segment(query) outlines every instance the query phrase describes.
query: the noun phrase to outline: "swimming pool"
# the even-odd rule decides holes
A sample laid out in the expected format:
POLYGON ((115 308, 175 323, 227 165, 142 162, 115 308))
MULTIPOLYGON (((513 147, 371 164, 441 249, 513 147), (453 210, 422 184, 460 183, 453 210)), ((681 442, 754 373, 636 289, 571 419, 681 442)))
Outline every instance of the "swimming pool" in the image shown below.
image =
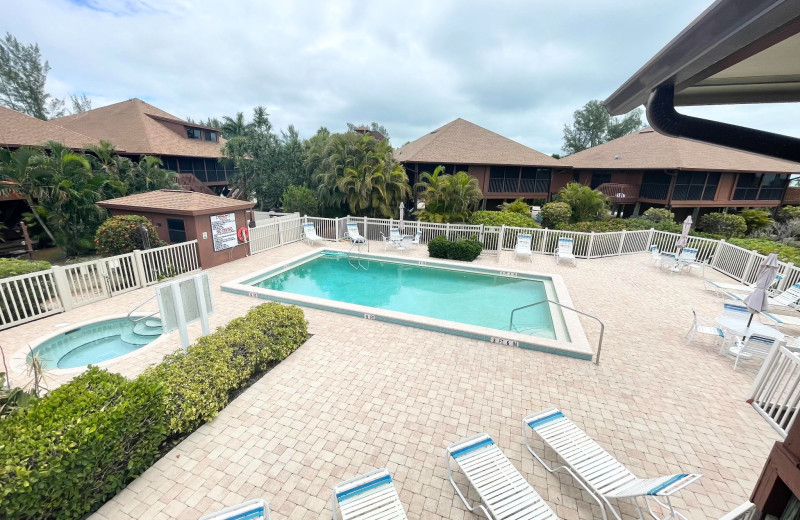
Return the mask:
POLYGON ((509 328, 510 312, 516 308, 547 299, 571 306, 571 301, 560 277, 553 275, 542 275, 512 270, 499 270, 471 264, 434 260, 421 260, 369 253, 349 255, 340 251, 318 250, 222 285, 224 291, 333 311, 376 320, 396 323, 504 344, 546 351, 590 360, 592 353, 577 317, 564 315, 558 306, 545 304, 519 311, 515 315, 513 327, 509 328))
POLYGON ((135 351, 157 339, 162 333, 161 322, 156 318, 145 318, 135 322, 126 317, 122 317, 95 322, 68 330, 43 341, 27 355, 28 364, 34 355, 40 359, 44 369, 64 369, 81 367, 91 364, 95 364, 122 356, 135 351))

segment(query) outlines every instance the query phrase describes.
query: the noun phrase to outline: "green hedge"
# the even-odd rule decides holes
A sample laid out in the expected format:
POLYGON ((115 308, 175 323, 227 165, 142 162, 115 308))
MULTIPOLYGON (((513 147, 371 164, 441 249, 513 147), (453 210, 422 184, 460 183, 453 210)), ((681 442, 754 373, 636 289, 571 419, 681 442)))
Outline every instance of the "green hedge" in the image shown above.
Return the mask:
POLYGON ((749 238, 732 238, 727 241, 734 245, 748 249, 754 250, 761 254, 766 255, 773 252, 777 253, 779 260, 786 262, 792 262, 796 265, 800 265, 800 248, 765 239, 749 238))
POLYGON ((515 227, 536 228, 540 227, 530 216, 512 211, 477 211, 472 214, 469 219, 469 224, 477 225, 496 226, 501 226, 503 225, 515 227))
POLYGON ((442 235, 431 240, 428 245, 429 256, 433 258, 442 258, 465 261, 473 261, 482 253, 483 245, 474 238, 458 240, 454 242, 449 240, 442 235))
POLYGON ((98 253, 104 256, 111 256, 129 253, 136 249, 144 249, 140 228, 143 224, 147 229, 151 248, 168 245, 158 237, 156 228, 148 218, 140 215, 121 215, 109 218, 100 225, 95 235, 95 241, 98 253))
POLYGON ((557 229, 570 231, 591 232, 613 232, 625 230, 629 231, 655 229, 655 230, 680 233, 682 229, 681 225, 668 220, 664 220, 657 222, 643 218, 631 218, 625 219, 614 218, 606 220, 583 222, 560 225, 557 229))
POLYGON ((166 418, 163 407, 162 384, 142 378, 129 381, 122 376, 91 367, 86 372, 53 391, 27 408, 19 410, 0 422, 0 518, 17 519, 80 519, 95 510, 153 463, 157 459, 159 447, 166 437, 166 418))
POLYGON ((230 392, 243 386, 254 374, 263 370, 270 364, 282 360, 301 345, 308 338, 307 325, 301 309, 272 302, 260 305, 247 313, 244 317, 235 319, 209 336, 201 338, 185 352, 179 352, 166 356, 163 362, 145 372, 144 376, 165 383, 164 400, 171 436, 191 431, 203 423, 213 419, 227 404, 230 392))
POLYGON ((565 202, 557 202, 548 203, 542 206, 540 214, 543 227, 554 229, 567 224, 570 220, 572 215, 572 209, 570 205, 565 202))

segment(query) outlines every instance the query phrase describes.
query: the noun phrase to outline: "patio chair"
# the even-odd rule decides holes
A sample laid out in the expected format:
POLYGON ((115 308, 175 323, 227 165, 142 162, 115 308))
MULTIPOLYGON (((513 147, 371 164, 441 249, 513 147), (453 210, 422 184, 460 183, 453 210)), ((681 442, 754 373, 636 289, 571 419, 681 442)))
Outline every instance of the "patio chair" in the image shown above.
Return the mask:
POLYGON ((729 348, 729 353, 735 357, 734 370, 736 370, 738 363, 740 359, 749 359, 754 357, 762 359, 766 359, 775 344, 778 340, 774 338, 763 336, 759 336, 754 334, 743 340, 737 339, 735 346, 729 348))
POLYGON ((332 510, 333 520, 338 520, 337 510, 341 516, 341 520, 357 519, 362 520, 406 520, 407 517, 389 473, 386 469, 378 469, 345 481, 335 486, 332 493, 332 510))
POLYGON ((303 226, 303 238, 308 241, 309 245, 312 245, 316 242, 322 242, 323 238, 317 235, 315 228, 313 223, 304 223, 303 226))
POLYGON ((701 322, 710 322, 710 320, 702 319, 698 314, 694 308, 692 308, 693 318, 692 327, 686 335, 686 344, 690 346, 692 342, 697 334, 700 334, 713 337, 717 340, 725 340, 725 335, 722 329, 715 325, 706 325, 701 322))
MULTIPOLYGON (((744 298, 755 290, 755 284, 748 284, 750 285, 722 282, 718 282, 706 279, 704 283, 707 287, 714 291, 717 295, 731 298, 739 300, 743 300, 744 298)), ((775 278, 770 286, 771 290, 776 287, 783 277, 781 274, 776 274, 775 278)))
POLYGON ((641 519, 642 513, 638 498, 643 498, 649 513, 655 518, 659 518, 651 507, 650 498, 669 513, 668 518, 678 517, 686 519, 684 515, 674 510, 669 497, 700 478, 700 474, 681 473, 662 477, 643 479, 637 477, 566 417, 562 412, 555 408, 550 408, 529 415, 523 419, 523 433, 526 447, 534 457, 538 461, 550 472, 561 470, 568 472, 599 504, 603 519, 607 520, 607 509, 617 520, 621 520, 620 514, 610 503, 610 499, 633 499, 641 519), (528 435, 528 428, 532 429, 566 464, 555 468, 550 468, 535 452, 531 447, 528 435))
POLYGON ((776 296, 772 297, 768 297, 768 303, 771 309, 774 307, 783 308, 783 310, 798 310, 798 305, 800 302, 800 283, 796 283, 776 296))
POLYGON ((551 508, 520 474, 487 434, 483 433, 454 443, 447 447, 446 463, 450 482, 467 509, 472 513, 476 508, 481 510, 489 520, 509 520, 520 519, 533 520, 558 518, 551 508), (473 507, 467 501, 464 495, 455 483, 450 461, 451 457, 464 473, 467 479, 479 496, 481 502, 473 507))
POLYGON ((413 237, 412 241, 412 245, 419 245, 421 240, 422 235, 422 231, 417 231, 413 237))
POLYGON ((785 326, 790 327, 800 327, 800 315, 795 316, 780 314, 775 314, 767 312, 762 312, 761 314, 774 321, 777 327, 785 326))
POLYGON ((385 251, 389 246, 397 248, 401 245, 402 237, 400 233, 399 228, 390 228, 389 237, 386 237, 381 231, 381 236, 384 243, 385 251))
POLYGON ((577 260, 573 253, 573 248, 574 242, 572 238, 560 237, 558 240, 558 244, 556 249, 554 253, 557 264, 563 259, 567 260, 571 260, 576 267, 577 263, 577 260))
POLYGON ((651 256, 651 260, 654 265, 660 266, 661 258, 659 247, 656 245, 652 245, 650 248, 651 256))
POLYGON ((745 320, 749 319, 750 314, 751 314, 749 310, 743 302, 731 301, 726 301, 723 305, 723 316, 727 316, 745 320))
POLYGON ((530 261, 532 261, 532 251, 531 247, 532 243, 532 235, 521 233, 517 235, 517 240, 515 250, 515 259, 520 256, 527 256, 530 261))
POLYGON ((361 235, 359 231, 356 223, 347 223, 347 234, 348 236, 354 244, 367 244, 367 239, 361 235))
POLYGON ((200 520, 251 520, 261 519, 268 520, 270 512, 267 502, 262 499, 254 499, 235 506, 226 508, 218 512, 203 516, 200 520))

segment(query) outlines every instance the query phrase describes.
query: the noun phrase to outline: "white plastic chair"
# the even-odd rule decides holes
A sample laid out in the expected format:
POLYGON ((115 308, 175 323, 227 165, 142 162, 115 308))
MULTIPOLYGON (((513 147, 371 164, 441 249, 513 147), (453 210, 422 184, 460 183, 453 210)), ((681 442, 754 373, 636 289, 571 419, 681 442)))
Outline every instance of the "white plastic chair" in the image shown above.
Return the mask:
POLYGON ((339 514, 341 515, 341 520, 406 520, 407 517, 388 470, 384 469, 378 469, 345 481, 335 486, 332 493, 332 512, 333 520, 338 520, 339 514))
POLYGON ((359 231, 356 223, 347 223, 347 232, 348 236, 354 244, 367 244, 367 239, 361 235, 359 231))
POLYGON ((722 329, 715 325, 706 325, 700 322, 709 320, 705 320, 700 317, 694 308, 692 308, 693 318, 692 327, 686 335, 686 344, 690 346, 692 342, 697 334, 705 335, 716 339, 717 341, 725 339, 725 335, 722 329))
POLYGON ((738 339, 736 345, 729 349, 729 353, 735 356, 734 369, 735 371, 740 359, 747 359, 755 357, 763 360, 767 357, 775 344, 778 340, 774 338, 755 335, 751 335, 744 340, 738 339))
POLYGON ((573 248, 574 242, 572 238, 560 237, 558 240, 558 245, 554 253, 557 264, 563 259, 567 260, 571 260, 576 267, 577 263, 577 260, 573 253, 573 248))
POLYGON ((650 248, 651 255, 651 259, 654 265, 659 265, 661 261, 661 257, 659 249, 660 248, 656 245, 652 245, 650 248))
POLYGON ((659 518, 652 509, 649 498, 654 500, 661 507, 669 511, 667 518, 687 518, 682 514, 675 511, 670 501, 670 496, 699 479, 702 475, 682 473, 661 477, 642 479, 637 477, 578 427, 556 408, 550 408, 529 415, 523 419, 523 434, 527 450, 550 472, 565 470, 599 503, 603 519, 608 519, 606 510, 610 511, 616 519, 621 520, 620 514, 611 506, 609 499, 619 499, 632 498, 641 518, 643 517, 638 498, 643 497, 648 510, 654 518, 659 518), (528 438, 528 428, 539 435, 543 442, 553 450, 565 462, 564 466, 551 468, 533 451, 528 438))
POLYGON ((315 228, 313 223, 306 223, 302 225, 303 231, 304 239, 308 241, 309 245, 312 245, 316 242, 322 242, 324 239, 317 235, 315 228))
POLYGON ((249 519, 256 520, 258 519, 269 520, 270 511, 266 501, 262 499, 254 499, 235 506, 226 508, 218 512, 203 516, 199 520, 230 520, 249 519))
POLYGON ((535 520, 546 519, 558 520, 557 515, 511 463, 487 434, 483 433, 454 443, 447 447, 446 462, 450 483, 470 513, 479 508, 489 520, 511 520, 516 519, 535 520), (451 458, 461 469, 480 498, 480 505, 471 506, 453 479, 453 470, 450 463, 451 458))
POLYGON ((532 235, 521 233, 517 235, 517 240, 515 250, 515 259, 520 256, 527 256, 530 261, 532 261, 532 251, 531 247, 532 243, 532 235))
POLYGON ((422 232, 421 231, 417 231, 414 236, 412 240, 412 245, 419 245, 421 240, 422 234, 422 232))

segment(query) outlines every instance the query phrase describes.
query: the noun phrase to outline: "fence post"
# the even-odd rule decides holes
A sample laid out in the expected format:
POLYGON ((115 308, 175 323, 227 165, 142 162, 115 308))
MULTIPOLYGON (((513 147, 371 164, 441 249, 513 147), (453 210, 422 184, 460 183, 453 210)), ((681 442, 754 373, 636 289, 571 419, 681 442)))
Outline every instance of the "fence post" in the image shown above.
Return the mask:
POLYGON ((335 219, 334 227, 335 225, 334 232, 334 241, 338 241, 340 237, 339 234, 339 219, 337 216, 335 219))
POLYGON ((591 233, 590 231, 590 236, 588 246, 587 254, 587 258, 591 258, 592 256, 593 243, 594 239, 595 233, 593 230, 591 233))
POLYGON ((649 250, 650 248, 653 244, 654 232, 655 232, 654 228, 650 227, 648 238, 646 250, 649 250))
POLYGON ((133 252, 134 256, 134 260, 135 268, 137 275, 139 283, 139 287, 146 287, 148 283, 147 275, 143 255, 143 251, 136 249, 133 252))
POLYGON ((545 228, 543 234, 542 239, 542 243, 540 248, 540 252, 545 253, 546 253, 546 246, 549 230, 548 228, 545 228))
POLYGON ((369 240, 368 225, 368 221, 367 217, 363 217, 364 237, 366 237, 368 241, 369 240))
POLYGON ((617 253, 617 256, 621 256, 623 248, 626 235, 626 230, 622 230, 620 238, 620 241, 617 253))
POLYGON ((67 279, 64 267, 60 266, 52 266, 53 276, 56 291, 59 296, 63 308, 65 312, 74 309, 74 302, 71 290, 70 285, 67 279))
POLYGON ((446 223, 446 232, 445 236, 449 241, 450 222, 446 223))
POLYGON ((505 226, 506 225, 502 224, 500 229, 498 237, 498 243, 497 247, 498 259, 499 257, 500 253, 503 249, 504 244, 505 226))
POLYGON ((781 279, 778 284, 778 291, 784 291, 788 283, 790 277, 791 271, 794 266, 794 262, 785 263, 785 267, 783 271, 783 275, 781 279))
POLYGON ((282 229, 281 222, 279 219, 277 223, 278 235, 279 245, 283 245, 283 233, 282 229))

